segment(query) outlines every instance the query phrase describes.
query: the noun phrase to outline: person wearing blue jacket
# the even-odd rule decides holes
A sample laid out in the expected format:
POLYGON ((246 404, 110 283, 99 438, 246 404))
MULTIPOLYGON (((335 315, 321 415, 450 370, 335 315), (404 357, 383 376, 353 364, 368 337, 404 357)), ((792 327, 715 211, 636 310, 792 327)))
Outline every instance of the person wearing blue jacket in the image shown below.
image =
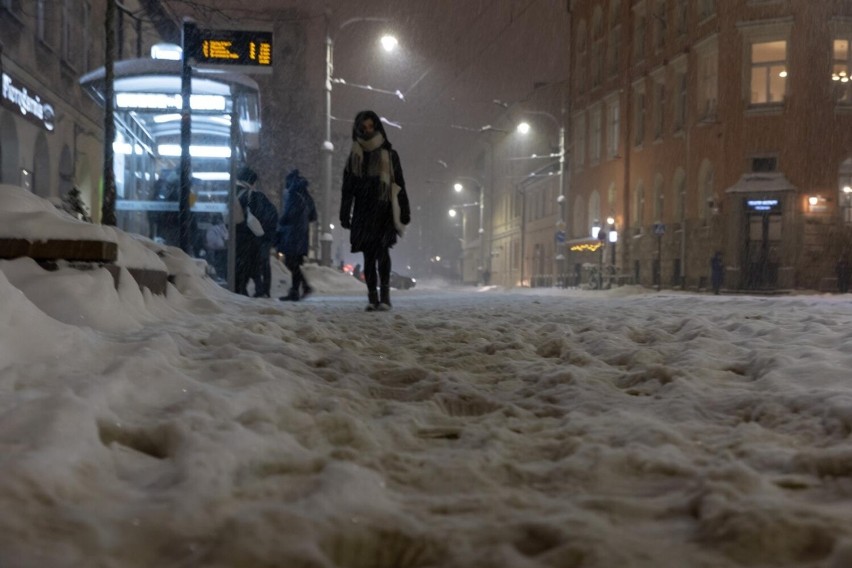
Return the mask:
POLYGON ((308 191, 309 182, 301 176, 298 169, 294 169, 286 177, 285 193, 283 209, 277 228, 277 251, 284 255, 284 264, 291 274, 291 285, 288 295, 278 298, 283 301, 298 301, 313 291, 307 282, 301 269, 305 257, 308 253, 310 223, 317 221, 317 214, 314 201, 308 191))

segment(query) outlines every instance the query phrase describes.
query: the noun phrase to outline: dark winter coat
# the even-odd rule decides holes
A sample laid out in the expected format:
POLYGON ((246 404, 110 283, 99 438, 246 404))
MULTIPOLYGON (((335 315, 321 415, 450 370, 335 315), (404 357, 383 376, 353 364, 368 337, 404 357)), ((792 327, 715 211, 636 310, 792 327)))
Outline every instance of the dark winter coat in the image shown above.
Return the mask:
POLYGON ((260 191, 254 189, 250 190, 243 190, 238 193, 238 200, 243 210, 245 218, 246 207, 248 207, 253 215, 258 218, 264 230, 264 235, 261 237, 256 237, 248 227, 245 221, 236 225, 236 231, 237 243, 239 247, 241 241, 246 241, 257 240, 258 242, 271 245, 275 236, 278 219, 278 214, 275 205, 260 191))
POLYGON ((284 202, 282 215, 278 223, 276 249, 287 257, 300 257, 308 255, 310 223, 317 221, 317 214, 314 201, 308 192, 308 182, 297 174, 293 176, 288 176, 288 184, 284 202))
MULTIPOLYGON (((343 174, 342 196, 339 219, 343 228, 350 229, 351 252, 359 252, 376 247, 391 248, 397 241, 397 231, 394 225, 392 202, 380 200, 380 177, 370 177, 366 175, 371 153, 365 151, 362 162, 363 168, 360 176, 350 171, 351 164, 349 159, 343 174)), ((398 153, 393 150, 379 117, 373 111, 363 111, 357 116, 353 126, 352 140, 358 136, 357 129, 364 117, 372 119, 377 131, 381 133, 385 141, 381 149, 389 150, 393 180, 401 189, 398 198, 400 209, 400 220, 403 225, 409 224, 411 219, 410 205, 405 188, 405 182, 398 153)))

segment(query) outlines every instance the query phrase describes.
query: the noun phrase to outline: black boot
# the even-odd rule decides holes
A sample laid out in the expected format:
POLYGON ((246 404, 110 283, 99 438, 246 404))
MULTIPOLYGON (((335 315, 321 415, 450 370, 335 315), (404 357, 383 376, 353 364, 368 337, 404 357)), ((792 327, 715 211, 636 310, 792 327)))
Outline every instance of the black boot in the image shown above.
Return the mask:
POLYGON ((382 286, 380 289, 380 301, 378 309, 382 311, 387 311, 391 309, 390 295, 389 286, 382 286))
POLYGON ((378 309, 379 303, 377 292, 374 290, 368 290, 368 304, 365 310, 368 311, 374 311, 378 309))

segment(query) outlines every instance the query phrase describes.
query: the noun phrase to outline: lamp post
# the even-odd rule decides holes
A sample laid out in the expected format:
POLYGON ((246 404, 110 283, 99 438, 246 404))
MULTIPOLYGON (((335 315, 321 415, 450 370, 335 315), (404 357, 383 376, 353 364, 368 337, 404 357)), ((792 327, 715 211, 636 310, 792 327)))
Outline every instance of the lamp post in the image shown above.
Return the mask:
MULTIPOLYGON (((325 94, 325 126, 324 141, 322 145, 324 168, 324 177, 322 207, 320 214, 320 225, 318 237, 320 241, 320 260, 322 265, 330 267, 333 237, 330 231, 331 222, 332 168, 332 162, 334 147, 332 140, 331 127, 332 116, 331 111, 332 85, 334 81, 333 66, 334 39, 331 28, 330 14, 326 11, 325 18, 326 25, 325 78, 324 86, 325 94)), ((349 25, 359 22, 388 22, 389 18, 371 17, 356 17, 346 21, 337 28, 336 34, 349 25)), ((386 36, 381 40, 385 49, 391 51, 396 45, 396 40, 390 36, 386 36)))
MULTIPOLYGON (((468 176, 459 176, 458 179, 471 181, 477 186, 479 197, 477 204, 479 207, 479 220, 478 233, 480 241, 479 262, 478 271, 481 275, 485 269, 484 240, 484 216, 485 206, 484 185, 477 178, 468 176)), ((454 185, 454 189, 458 194, 464 190, 464 184, 457 182, 454 185)))
POLYGON ((597 278, 597 290, 602 290, 603 251, 607 234, 602 228, 599 220, 595 218, 591 231, 591 235, 593 239, 597 239, 599 242, 599 264, 597 278))
MULTIPOLYGON (((465 270, 466 247, 467 239, 467 215, 464 208, 473 207, 481 207, 481 202, 473 202, 454 205, 450 209, 448 213, 450 217, 454 219, 458 214, 458 210, 461 210, 462 216, 460 245, 462 252, 460 265, 460 273, 462 282, 464 282, 465 270)), ((459 186, 462 184, 455 184, 455 186, 459 186)), ((457 192, 462 190, 456 189, 457 192)))
POLYGON ((616 245, 618 238, 618 234, 615 223, 615 218, 611 216, 607 218, 608 228, 608 240, 611 246, 611 266, 613 275, 616 275, 616 245))
MULTIPOLYGON (((564 120, 560 120, 547 111, 527 110, 524 114, 541 115, 551 119, 558 129, 559 187, 559 194, 557 201, 559 208, 559 218, 557 222, 556 238, 559 249, 555 259, 557 263, 556 269, 560 273, 564 272, 565 248, 566 240, 565 235, 566 225, 565 210, 567 202, 566 147, 566 132, 564 120)), ((531 129, 528 123, 522 121, 517 128, 518 132, 525 134, 531 129)))

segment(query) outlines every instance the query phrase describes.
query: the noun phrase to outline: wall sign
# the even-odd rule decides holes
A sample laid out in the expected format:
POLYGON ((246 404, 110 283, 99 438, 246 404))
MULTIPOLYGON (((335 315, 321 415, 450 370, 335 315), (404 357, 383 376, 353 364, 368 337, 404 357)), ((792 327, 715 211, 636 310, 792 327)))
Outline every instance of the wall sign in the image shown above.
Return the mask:
POLYGON ((2 72, 2 90, 0 94, 0 100, 4 106, 8 107, 28 120, 40 126, 49 132, 53 132, 55 127, 55 112, 52 105, 44 102, 39 94, 32 92, 26 87, 17 83, 8 73, 2 72))
POLYGON ((215 30, 194 28, 194 33, 189 33, 184 39, 184 55, 195 60, 194 65, 200 68, 212 68, 225 69, 245 73, 272 73, 272 51, 273 33, 269 31, 215 30))
POLYGON ((776 199, 745 199, 746 210, 750 211, 761 212, 780 211, 781 209, 780 200, 776 199))

